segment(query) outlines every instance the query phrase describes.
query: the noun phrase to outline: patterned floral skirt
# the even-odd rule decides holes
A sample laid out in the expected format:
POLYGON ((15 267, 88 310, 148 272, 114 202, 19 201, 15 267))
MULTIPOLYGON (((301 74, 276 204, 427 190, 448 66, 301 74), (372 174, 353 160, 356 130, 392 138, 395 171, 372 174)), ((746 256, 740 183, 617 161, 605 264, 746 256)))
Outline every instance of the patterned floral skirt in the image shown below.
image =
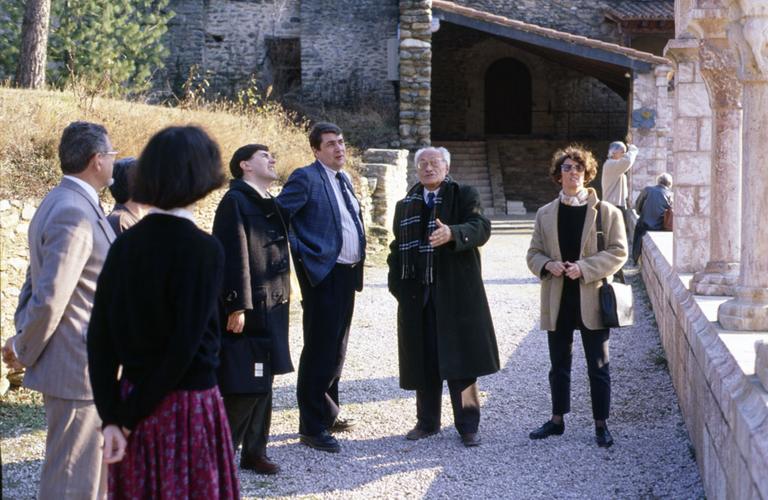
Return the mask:
MULTIPOLYGON (((167 395, 151 415, 140 422, 129 437, 126 454, 122 461, 109 466, 108 489, 109 499, 239 499, 239 488, 231 435, 223 403, 218 387, 206 390, 198 391, 176 391, 167 395)), ((123 384, 124 393, 129 392, 129 386, 123 384)))

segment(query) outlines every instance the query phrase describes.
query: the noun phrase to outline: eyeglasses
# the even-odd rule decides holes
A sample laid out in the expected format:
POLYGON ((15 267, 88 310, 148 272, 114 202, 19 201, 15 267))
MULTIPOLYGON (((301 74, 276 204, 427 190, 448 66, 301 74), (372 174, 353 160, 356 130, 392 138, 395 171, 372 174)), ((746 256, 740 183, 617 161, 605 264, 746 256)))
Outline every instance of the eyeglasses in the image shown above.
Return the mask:
POLYGON ((441 158, 437 159, 425 160, 420 160, 417 166, 419 169, 423 169, 429 167, 427 166, 431 166, 434 168, 438 168, 442 166, 445 162, 445 160, 441 158))
POLYGON ((569 172, 572 170, 579 173, 584 173, 585 169, 584 165, 577 163, 570 164, 564 163, 561 166, 561 171, 564 172, 569 172))
POLYGON ((120 152, 117 151, 105 151, 101 152, 98 152, 98 154, 106 155, 110 155, 115 156, 120 152))

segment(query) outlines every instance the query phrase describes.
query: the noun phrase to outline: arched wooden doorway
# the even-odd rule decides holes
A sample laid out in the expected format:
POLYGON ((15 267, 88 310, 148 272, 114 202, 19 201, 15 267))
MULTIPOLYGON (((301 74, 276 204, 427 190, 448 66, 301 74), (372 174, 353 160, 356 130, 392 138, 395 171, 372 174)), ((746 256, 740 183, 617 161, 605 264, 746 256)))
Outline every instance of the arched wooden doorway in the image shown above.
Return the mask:
POLYGON ((526 65, 513 58, 504 58, 493 63, 486 72, 485 79, 485 134, 531 134, 532 103, 531 76, 526 65))

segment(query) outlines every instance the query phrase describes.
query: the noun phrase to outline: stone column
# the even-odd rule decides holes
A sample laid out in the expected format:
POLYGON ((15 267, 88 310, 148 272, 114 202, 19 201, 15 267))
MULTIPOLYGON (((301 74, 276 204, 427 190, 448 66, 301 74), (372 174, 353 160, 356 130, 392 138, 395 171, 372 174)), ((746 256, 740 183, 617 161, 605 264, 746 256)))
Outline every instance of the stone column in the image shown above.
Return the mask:
POLYGON ((431 126, 430 122, 431 88, 431 25, 432 21, 431 8, 431 0, 400 0, 399 61, 400 89, 399 99, 400 103, 399 130, 401 147, 412 149, 430 145, 431 126))
MULTIPOLYGON (((713 113, 712 128, 710 225, 712 229, 710 236, 709 246, 710 256, 704 270, 695 273, 689 288, 696 295, 733 295, 733 287, 738 281, 741 229, 736 221, 741 221, 741 129, 742 125, 741 84, 736 76, 736 55, 725 38, 707 38, 699 41, 699 57, 702 76, 709 92, 709 100, 713 113)), ((724 31, 721 27, 717 31, 724 36, 724 31)), ((715 23, 707 23, 711 28, 715 23)))
POLYGON ((709 206, 710 186, 709 173, 710 169, 711 113, 706 87, 702 78, 698 58, 698 41, 689 34, 687 38, 679 38, 669 41, 664 54, 674 62, 675 74, 673 141, 674 170, 672 174, 674 181, 673 187, 675 220, 673 244, 673 267, 677 273, 691 273, 703 269, 709 258, 709 206))
POLYGON ((734 22, 729 26, 728 37, 738 54, 739 64, 738 76, 743 85, 743 164, 741 246, 739 279, 734 291, 734 298, 719 306, 718 319, 723 328, 735 330, 768 330, 768 228, 764 227, 768 209, 768 0, 738 0, 731 3, 734 22))

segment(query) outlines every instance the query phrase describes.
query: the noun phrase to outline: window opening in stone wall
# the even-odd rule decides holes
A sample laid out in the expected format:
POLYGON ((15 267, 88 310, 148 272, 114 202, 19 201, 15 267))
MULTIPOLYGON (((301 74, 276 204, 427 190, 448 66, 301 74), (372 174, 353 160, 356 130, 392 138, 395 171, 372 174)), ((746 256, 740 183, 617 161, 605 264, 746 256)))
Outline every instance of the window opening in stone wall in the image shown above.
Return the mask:
POLYGON ((495 62, 488 68, 485 78, 485 128, 486 134, 530 134, 532 125, 532 89, 530 72, 524 64, 513 58, 504 58, 495 62))
POLYGON ((272 85, 272 89, 273 95, 282 96, 299 89, 301 85, 301 47, 299 38, 288 38, 266 37, 265 42, 267 60, 271 69, 272 85))

